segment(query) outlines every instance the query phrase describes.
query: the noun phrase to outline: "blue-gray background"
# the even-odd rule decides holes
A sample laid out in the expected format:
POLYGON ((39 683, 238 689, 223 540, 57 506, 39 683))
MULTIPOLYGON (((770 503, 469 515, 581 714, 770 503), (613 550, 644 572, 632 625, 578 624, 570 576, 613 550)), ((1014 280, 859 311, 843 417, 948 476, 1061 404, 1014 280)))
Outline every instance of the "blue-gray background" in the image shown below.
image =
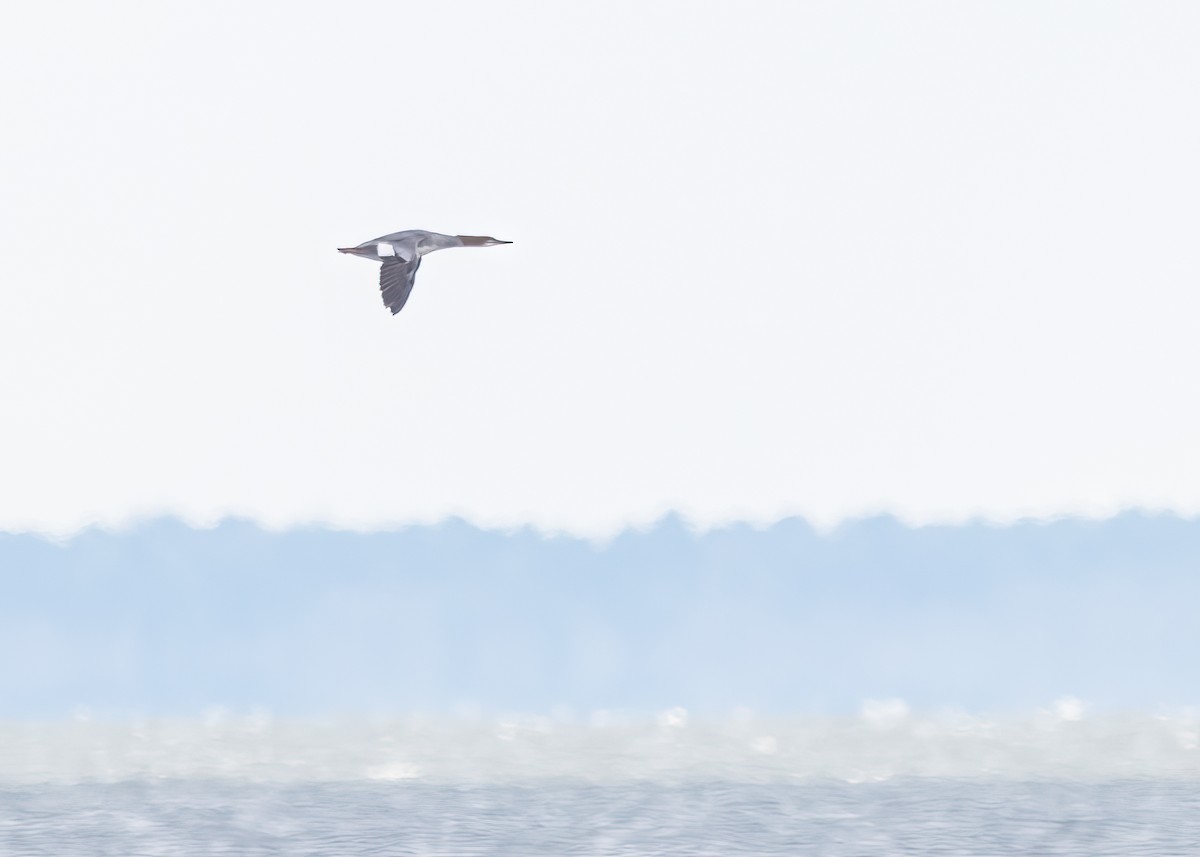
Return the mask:
POLYGON ((1130 513, 1109 520, 910 528, 888 517, 860 520, 823 535, 795 518, 761 530, 739 525, 696 534, 675 517, 602 545, 527 531, 489 533, 457 520, 374 535, 311 528, 272 533, 240 520, 201 530, 164 518, 121 533, 90 529, 63 543, 21 534, 0 535, 0 718, 56 718, 86 706, 96 714, 193 715, 214 704, 238 711, 260 706, 279 715, 455 710, 527 712, 659 709, 676 705, 716 714, 744 705, 761 712, 842 712, 870 698, 900 697, 917 707, 961 706, 975 711, 1025 708, 1071 694, 1098 708, 1145 710, 1200 702, 1200 521, 1130 513))

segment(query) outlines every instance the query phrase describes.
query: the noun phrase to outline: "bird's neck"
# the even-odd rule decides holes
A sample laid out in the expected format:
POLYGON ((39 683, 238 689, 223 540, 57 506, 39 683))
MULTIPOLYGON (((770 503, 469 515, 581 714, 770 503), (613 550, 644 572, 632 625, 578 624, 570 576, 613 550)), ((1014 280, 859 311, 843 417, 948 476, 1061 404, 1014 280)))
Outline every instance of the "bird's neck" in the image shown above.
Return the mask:
POLYGON ((432 233, 421 237, 417 246, 417 251, 420 256, 438 250, 463 246, 461 241, 455 236, 445 235, 436 233, 432 233))

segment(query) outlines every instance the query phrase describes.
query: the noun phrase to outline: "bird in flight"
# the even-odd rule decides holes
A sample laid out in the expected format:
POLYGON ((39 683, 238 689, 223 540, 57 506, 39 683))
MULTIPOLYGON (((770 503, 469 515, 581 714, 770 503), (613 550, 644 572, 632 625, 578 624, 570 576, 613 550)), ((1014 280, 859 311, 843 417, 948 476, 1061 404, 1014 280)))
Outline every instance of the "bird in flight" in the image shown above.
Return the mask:
POLYGON ((456 247, 484 247, 513 243, 485 236, 448 235, 422 230, 407 230, 382 236, 348 248, 338 248, 340 252, 382 262, 380 273, 380 287, 384 305, 395 315, 403 308, 412 290, 417 270, 424 255, 433 251, 456 247))

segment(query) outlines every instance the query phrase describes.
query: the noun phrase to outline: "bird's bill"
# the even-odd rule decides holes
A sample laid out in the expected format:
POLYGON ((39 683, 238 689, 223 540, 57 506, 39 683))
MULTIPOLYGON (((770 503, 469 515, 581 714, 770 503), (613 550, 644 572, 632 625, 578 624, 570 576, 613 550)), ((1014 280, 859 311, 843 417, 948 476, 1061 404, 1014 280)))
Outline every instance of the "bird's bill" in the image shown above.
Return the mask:
POLYGON ((504 241, 493 238, 489 236, 473 236, 459 235, 458 237, 464 246, 492 246, 504 244, 511 244, 511 241, 504 241))
POLYGON ((358 254, 362 252, 361 248, 354 247, 349 248, 337 248, 340 253, 358 254))

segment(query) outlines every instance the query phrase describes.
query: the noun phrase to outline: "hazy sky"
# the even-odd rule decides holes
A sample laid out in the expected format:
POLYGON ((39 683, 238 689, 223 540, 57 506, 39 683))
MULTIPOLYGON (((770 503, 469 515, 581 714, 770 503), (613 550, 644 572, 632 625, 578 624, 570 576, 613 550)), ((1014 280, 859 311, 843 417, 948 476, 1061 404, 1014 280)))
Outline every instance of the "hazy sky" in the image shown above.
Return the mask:
POLYGON ((458 514, 478 522, 601 531, 677 508, 700 522, 800 513, 820 522, 885 509, 912 521, 1114 510, 1126 504, 1200 513, 1200 288, 1200 110, 1200 7, 1188 2, 802 3, 403 4, 59 3, 14 6, 0 31, 0 92, 6 135, 0 154, 0 528, 59 528, 169 511, 200 521, 235 512, 276 525, 308 519, 365 527, 458 514), (333 249, 412 227, 513 239, 512 247, 444 252, 426 259, 407 309, 394 319, 380 305, 375 267, 333 249))

